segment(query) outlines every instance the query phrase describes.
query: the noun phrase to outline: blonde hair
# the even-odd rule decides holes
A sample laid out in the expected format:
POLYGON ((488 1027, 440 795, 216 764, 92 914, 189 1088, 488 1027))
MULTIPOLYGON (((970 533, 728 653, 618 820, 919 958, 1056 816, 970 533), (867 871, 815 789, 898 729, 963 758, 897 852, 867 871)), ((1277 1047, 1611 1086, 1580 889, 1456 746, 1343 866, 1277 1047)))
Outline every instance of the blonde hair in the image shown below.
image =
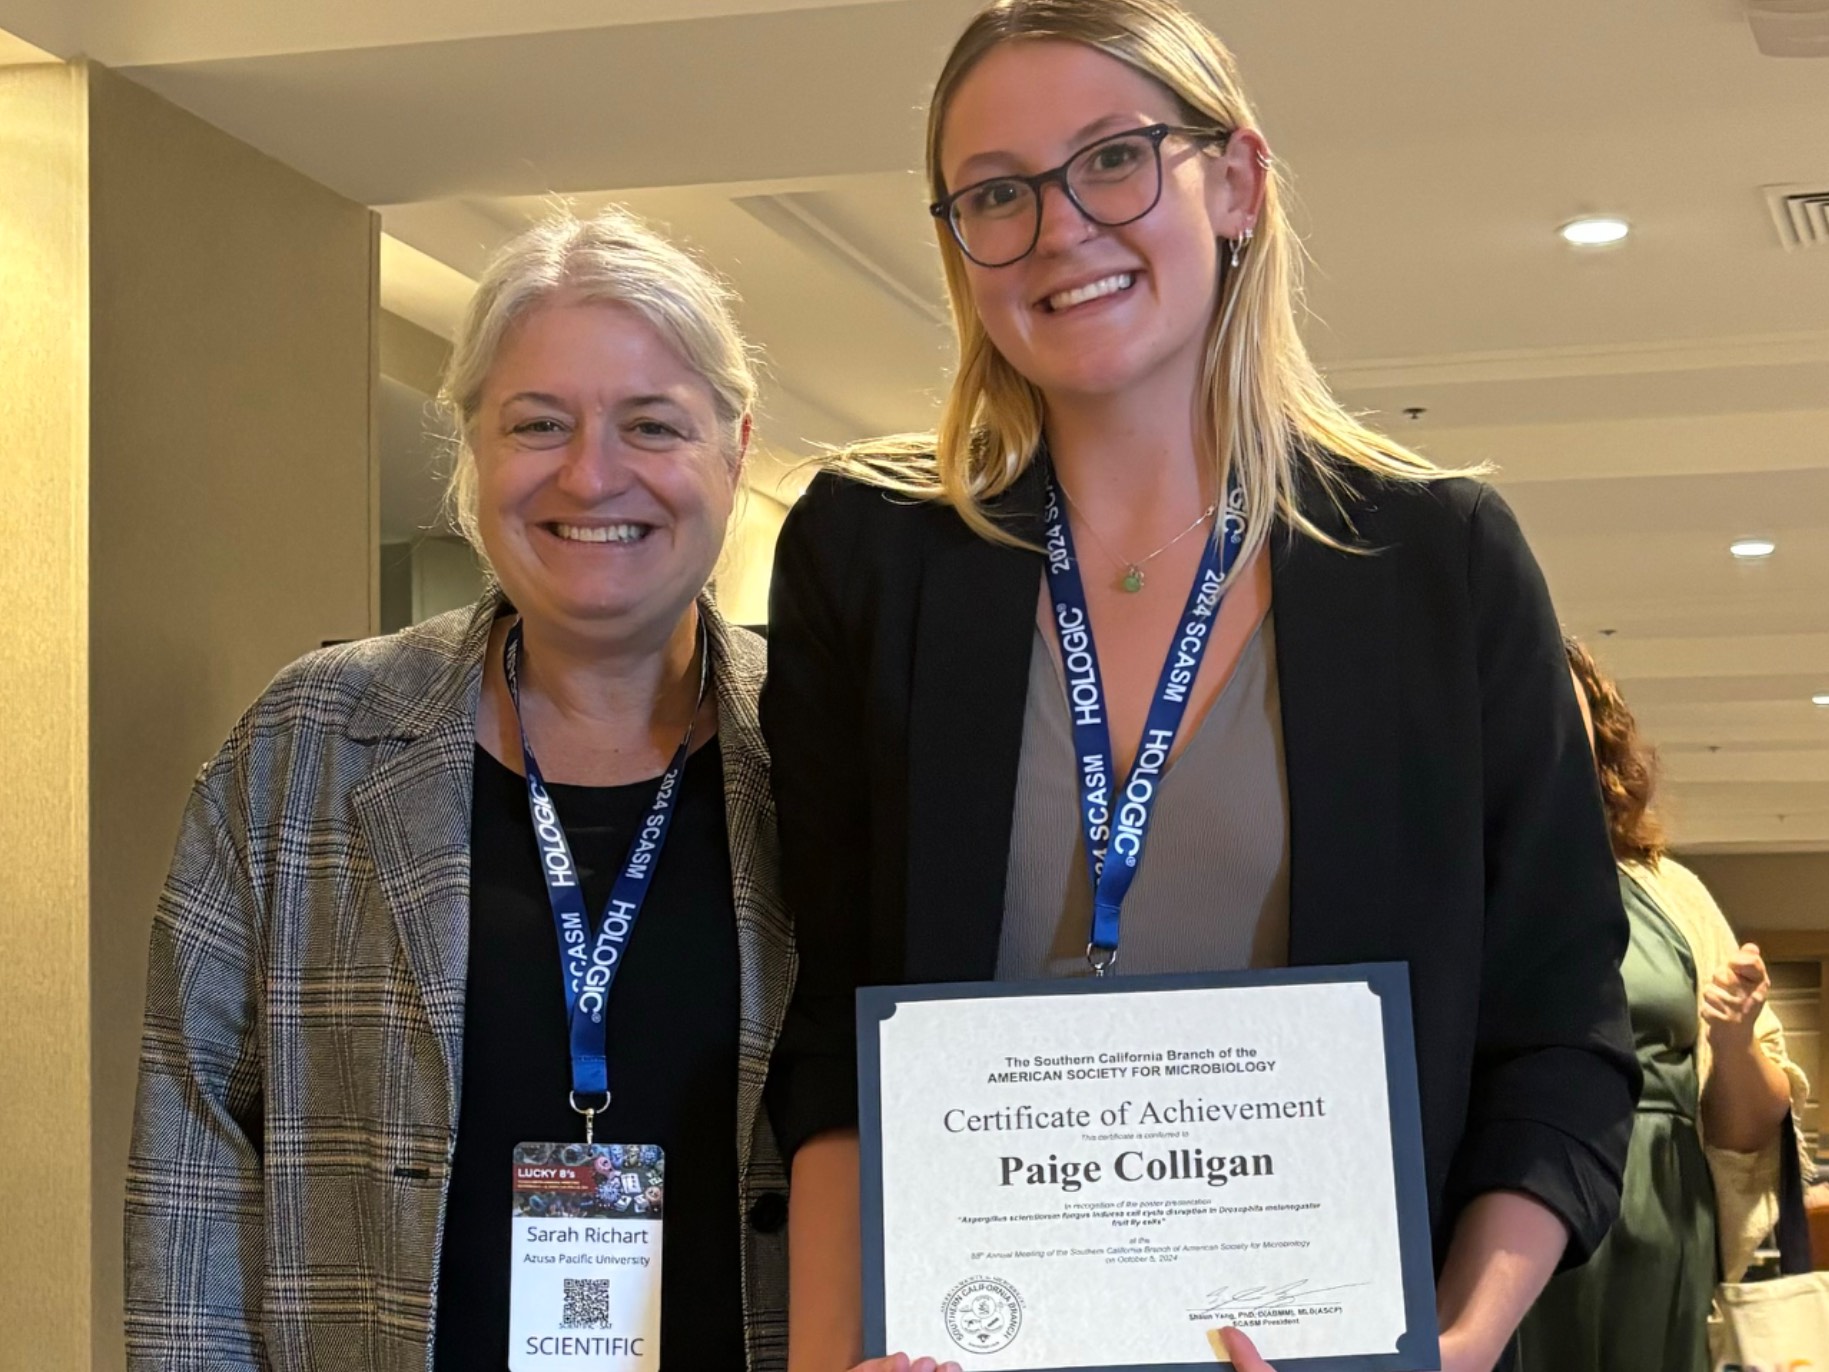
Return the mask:
POLYGON ((732 315, 735 293, 721 277, 628 212, 614 207, 584 220, 562 210, 512 239, 495 256, 483 274, 460 323, 436 401, 452 432, 454 449, 445 498, 446 516, 481 558, 487 562, 477 525, 477 472, 472 436, 485 385, 506 336, 517 321, 555 297, 628 306, 655 328, 708 384, 734 453, 743 419, 752 409, 757 395, 756 362, 732 315))
MULTIPOLYGON (((1206 341, 1198 441, 1222 488, 1228 474, 1237 474, 1249 522, 1244 557, 1263 543, 1276 515, 1310 535, 1332 543, 1296 505, 1296 482, 1303 463, 1337 493, 1330 469, 1338 461, 1401 481, 1426 481, 1450 474, 1359 422, 1332 396, 1308 354, 1296 326, 1302 252, 1287 216, 1280 173, 1269 167, 1263 208, 1238 269, 1226 270, 1206 341)), ((917 497, 947 501, 980 535, 1015 543, 985 506, 1010 487, 1032 462, 1043 434, 1044 397, 995 349, 973 307, 965 260, 944 221, 934 220, 960 355, 936 433, 869 440, 837 455, 837 466, 861 478, 917 497)), ((965 77, 992 48, 1013 40, 1065 40, 1098 49, 1157 82, 1180 103, 1186 122, 1230 131, 1255 125, 1230 52, 1207 28, 1171 0, 995 0, 966 25, 937 81, 927 118, 925 163, 933 201, 947 194, 940 165, 941 135, 950 100, 965 77)))

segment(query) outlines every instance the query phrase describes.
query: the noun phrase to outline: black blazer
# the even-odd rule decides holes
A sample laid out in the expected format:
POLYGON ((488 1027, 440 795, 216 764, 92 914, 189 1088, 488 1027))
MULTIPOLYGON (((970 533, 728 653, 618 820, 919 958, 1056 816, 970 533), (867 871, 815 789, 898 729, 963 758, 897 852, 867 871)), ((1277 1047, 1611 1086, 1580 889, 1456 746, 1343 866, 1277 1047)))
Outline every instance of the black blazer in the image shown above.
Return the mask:
MULTIPOLYGON (((1546 587, 1512 515, 1497 493, 1477 482, 1394 483, 1348 471, 1338 505, 1311 480, 1302 508, 1354 553, 1279 528, 1270 549, 1289 811, 1291 964, 1402 960, 1411 970, 1427 1180, 1439 1262, 1458 1212, 1475 1195, 1504 1188, 1534 1195, 1568 1223, 1570 1263, 1587 1256, 1615 1219, 1639 1076, 1618 968, 1628 936, 1591 758, 1546 587)), ((769 1102, 784 1154, 817 1132, 856 1124, 854 992, 859 985, 992 979, 997 953, 1042 556, 977 537, 948 506, 917 503, 828 474, 792 509, 777 546, 762 723, 772 756, 786 894, 798 928, 800 979, 770 1073, 769 1102)), ((999 503, 1012 531, 1039 543, 1042 478, 1036 465, 999 503)))

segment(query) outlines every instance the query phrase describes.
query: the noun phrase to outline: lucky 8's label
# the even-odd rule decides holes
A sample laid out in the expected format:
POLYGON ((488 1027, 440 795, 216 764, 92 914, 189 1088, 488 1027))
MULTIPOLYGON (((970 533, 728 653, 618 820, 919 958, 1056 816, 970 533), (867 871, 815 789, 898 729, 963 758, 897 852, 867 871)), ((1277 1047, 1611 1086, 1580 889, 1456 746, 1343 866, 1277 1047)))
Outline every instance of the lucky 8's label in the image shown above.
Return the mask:
POLYGON ((647 1372, 660 1367, 661 1270, 665 1180, 665 1156, 659 1145, 522 1143, 514 1149, 509 1366, 512 1372, 647 1372))
POLYGON ((969 1353, 989 1354, 1001 1351, 1015 1340, 1021 1328, 1024 1308, 1021 1296, 1008 1282, 992 1277, 976 1277, 960 1282, 949 1291, 942 1304, 942 1317, 948 1334, 959 1347, 969 1353))

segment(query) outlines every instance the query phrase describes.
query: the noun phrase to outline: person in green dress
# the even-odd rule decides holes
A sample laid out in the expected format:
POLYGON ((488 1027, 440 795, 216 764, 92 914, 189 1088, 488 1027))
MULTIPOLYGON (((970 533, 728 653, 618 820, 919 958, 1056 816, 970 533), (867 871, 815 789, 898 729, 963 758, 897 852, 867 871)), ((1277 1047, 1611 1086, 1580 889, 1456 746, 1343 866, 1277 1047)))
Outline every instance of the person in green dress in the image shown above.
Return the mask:
POLYGON ((1652 810, 1655 764, 1620 693, 1583 646, 1571 638, 1566 647, 1594 749, 1631 935, 1622 970, 1644 1083, 1635 1119, 1617 1225, 1587 1263, 1552 1279, 1519 1331, 1520 1372, 1708 1372, 1707 1322, 1715 1284, 1740 1277, 1775 1218, 1781 1124, 1787 1112, 1802 1107, 1808 1085, 1785 1051, 1782 1027, 1767 1004, 1768 974, 1757 946, 1739 943, 1699 880, 1665 853, 1665 836, 1652 810))

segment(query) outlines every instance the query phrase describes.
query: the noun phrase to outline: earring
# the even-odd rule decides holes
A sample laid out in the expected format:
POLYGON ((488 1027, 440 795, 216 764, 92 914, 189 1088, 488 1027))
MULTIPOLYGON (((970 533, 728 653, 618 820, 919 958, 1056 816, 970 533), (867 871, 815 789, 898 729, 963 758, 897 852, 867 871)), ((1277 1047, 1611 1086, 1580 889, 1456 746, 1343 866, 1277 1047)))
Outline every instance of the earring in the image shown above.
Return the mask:
POLYGON ((1231 245, 1230 260, 1230 267, 1235 270, 1240 266, 1242 253, 1252 240, 1254 231, 1252 227, 1248 226, 1243 229, 1239 238, 1235 239, 1231 245))

